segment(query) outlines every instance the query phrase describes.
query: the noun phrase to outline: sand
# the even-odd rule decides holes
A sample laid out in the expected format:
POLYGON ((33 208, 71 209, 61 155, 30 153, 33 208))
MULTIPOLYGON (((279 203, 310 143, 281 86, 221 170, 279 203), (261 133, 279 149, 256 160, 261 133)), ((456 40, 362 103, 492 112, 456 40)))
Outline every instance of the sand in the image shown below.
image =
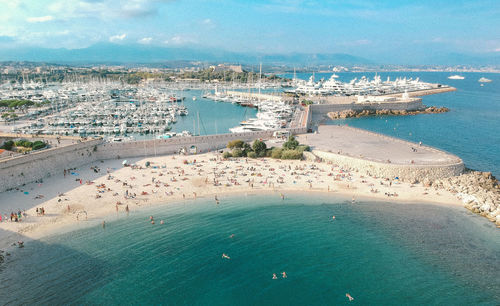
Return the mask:
POLYGON ((249 159, 243 158, 223 160, 220 154, 208 153, 197 155, 183 156, 175 155, 128 160, 135 166, 124 167, 121 160, 109 160, 88 165, 71 171, 47 178, 40 184, 30 184, 11 191, 0 193, 0 212, 4 218, 0 225, 0 249, 10 246, 14 242, 40 238, 85 224, 92 226, 98 225, 104 220, 117 214, 126 214, 126 207, 130 211, 134 211, 155 205, 160 205, 187 200, 196 202, 196 198, 209 197, 215 201, 215 195, 220 200, 234 193, 256 193, 269 192, 271 196, 279 198, 293 192, 321 192, 356 200, 366 199, 408 203, 430 203, 444 205, 463 206, 460 200, 450 192, 392 180, 364 176, 358 173, 346 171, 333 164, 302 161, 284 161, 267 158, 263 159, 249 159), (5 215, 18 210, 25 211, 27 216, 20 222, 5 221, 5 215), (45 209, 45 216, 38 215, 35 208, 45 209), (145 166, 146 162, 150 162, 150 167, 145 166))

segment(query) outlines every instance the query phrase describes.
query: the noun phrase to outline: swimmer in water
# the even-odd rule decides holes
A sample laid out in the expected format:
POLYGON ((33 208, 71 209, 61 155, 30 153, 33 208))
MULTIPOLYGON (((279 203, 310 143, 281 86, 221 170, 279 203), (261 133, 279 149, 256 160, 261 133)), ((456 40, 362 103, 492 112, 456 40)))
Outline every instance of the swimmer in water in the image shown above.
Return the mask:
POLYGON ((350 300, 348 301, 352 301, 355 299, 348 293, 346 293, 346 297, 350 300))
POLYGON ((230 259, 230 257, 224 253, 222 254, 222 258, 229 259, 230 259))
POLYGON ((332 216, 332 220, 335 220, 337 218, 334 216, 332 216))
POLYGON ((232 234, 228 237, 231 238, 232 238, 236 235, 232 234))
POLYGON ((153 219, 151 222, 151 224, 153 224, 154 226, 155 223, 153 219))
POLYGON ((282 278, 287 278, 287 276, 286 272, 283 271, 281 274, 282 274, 282 278))
POLYGON ((161 219, 160 224, 164 224, 164 220, 162 220, 161 219))
POLYGON ((284 200, 285 197, 283 193, 279 194, 281 195, 281 199, 284 200))
POLYGON ((102 221, 102 227, 104 230, 105 226, 105 221, 102 221))
POLYGON ((277 279, 277 276, 274 272, 272 278, 273 279, 277 279))
POLYGON ((352 200, 353 205, 355 203, 355 199, 353 195, 352 200))

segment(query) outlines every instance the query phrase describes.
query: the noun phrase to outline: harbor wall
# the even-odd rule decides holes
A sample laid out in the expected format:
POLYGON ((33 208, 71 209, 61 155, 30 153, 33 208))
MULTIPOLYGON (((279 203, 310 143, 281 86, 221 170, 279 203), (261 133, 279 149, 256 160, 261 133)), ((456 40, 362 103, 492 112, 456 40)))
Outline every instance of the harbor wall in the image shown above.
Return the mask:
MULTIPOLYGON (((385 178, 393 178, 397 177, 403 181, 412 182, 422 182, 426 179, 433 180, 460 175, 464 170, 464 165, 461 160, 454 163, 439 165, 420 165, 406 164, 406 165, 377 162, 356 157, 353 157, 335 153, 317 150, 313 150, 312 154, 324 161, 331 162, 345 169, 361 172, 369 176, 385 178)), ((314 158, 309 155, 309 159, 314 158)))
POLYGON ((62 174, 65 169, 77 167, 90 163, 96 160, 96 152, 98 146, 104 142, 98 138, 97 140, 91 140, 69 145, 62 147, 52 148, 15 157, 0 162, 0 192, 4 191, 57 174, 62 174))

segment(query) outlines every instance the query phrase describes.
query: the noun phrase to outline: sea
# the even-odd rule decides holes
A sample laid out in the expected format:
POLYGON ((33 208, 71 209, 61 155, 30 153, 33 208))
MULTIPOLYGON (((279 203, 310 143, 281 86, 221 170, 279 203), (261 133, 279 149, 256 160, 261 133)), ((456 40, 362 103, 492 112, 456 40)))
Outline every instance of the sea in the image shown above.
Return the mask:
POLYGON ((23 249, 16 249, 0 267, 0 305, 284 305, 342 305, 349 304, 374 305, 498 305, 500 301, 500 279, 497 274, 500 263, 500 236, 498 230, 484 218, 473 214, 462 208, 447 207, 416 203, 407 204, 358 200, 355 204, 340 197, 322 194, 287 194, 283 201, 278 193, 222 197, 218 206, 211 197, 153 207, 107 218, 105 229, 97 221, 88 221, 85 227, 37 241, 28 241, 23 249), (154 217, 156 224, 150 224, 150 216, 154 217), (355 299, 349 303, 347 293, 355 299))
MULTIPOLYGON (((304 193, 287 194, 283 202, 278 194, 243 195, 221 198, 221 204, 216 206, 212 198, 200 199, 147 208, 108 217, 104 230, 97 219, 84 222, 69 231, 36 241, 27 241, 24 248, 10 250, 11 254, 0 264, 0 305, 40 304, 45 305, 122 305, 335 305, 352 304, 375 305, 500 305, 500 233, 493 223, 460 207, 450 207, 419 203, 406 204, 363 200, 352 203, 334 195, 304 193), (355 299, 351 303, 346 296, 347 292, 355 299), (154 215, 155 226, 148 221, 154 215)), ((326 122, 326 124, 345 124, 430 145, 455 154, 463 159, 467 167, 500 175, 500 74, 462 73, 464 80, 447 80, 452 73, 434 72, 392 72, 379 74, 383 77, 419 77, 422 81, 452 85, 458 89, 454 92, 423 97, 423 103, 430 106, 445 106, 451 109, 449 113, 398 117, 373 117, 326 122), (485 77, 494 81, 480 86, 479 77, 485 77)), ((200 99, 201 92, 189 91, 184 102, 190 113, 175 125, 174 129, 199 131, 203 134, 226 132, 240 121, 255 115, 255 110, 231 104, 200 99)), ((362 73, 338 73, 340 79, 346 81, 365 75, 372 78, 374 74, 362 73)), ((317 74, 316 78, 328 78, 331 74, 317 74)), ((308 79, 309 74, 298 74, 300 78, 308 79)))

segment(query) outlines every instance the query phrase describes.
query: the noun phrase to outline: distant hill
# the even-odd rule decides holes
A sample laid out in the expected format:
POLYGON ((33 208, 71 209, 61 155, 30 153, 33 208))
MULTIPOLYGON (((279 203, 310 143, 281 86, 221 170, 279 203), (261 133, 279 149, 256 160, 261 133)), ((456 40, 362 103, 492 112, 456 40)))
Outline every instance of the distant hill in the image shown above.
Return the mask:
POLYGON ((374 63, 367 59, 347 54, 304 54, 300 53, 286 54, 273 54, 241 53, 233 52, 217 49, 201 48, 161 47, 135 44, 131 45, 123 45, 108 43, 99 43, 86 48, 78 49, 66 49, 32 48, 0 49, 0 61, 27 61, 61 63, 155 63, 166 61, 183 61, 187 60, 200 61, 214 61, 219 62, 223 61, 245 63, 256 63, 260 62, 290 64, 296 63, 305 64, 369 64, 374 63))
POLYGON ((0 61, 22 61, 45 62, 64 64, 149 64, 176 61, 180 63, 184 61, 219 62, 226 62, 246 64, 255 64, 261 62, 265 64, 304 65, 367 65, 385 64, 420 65, 500 65, 500 53, 469 54, 449 53, 438 53, 429 48, 424 52, 400 52, 396 57, 386 54, 369 59, 362 57, 341 53, 323 54, 292 53, 286 54, 232 52, 220 49, 198 47, 162 47, 149 45, 133 44, 128 45, 108 43, 99 43, 86 48, 76 49, 66 49, 62 48, 56 49, 30 47, 0 48, 0 61))

